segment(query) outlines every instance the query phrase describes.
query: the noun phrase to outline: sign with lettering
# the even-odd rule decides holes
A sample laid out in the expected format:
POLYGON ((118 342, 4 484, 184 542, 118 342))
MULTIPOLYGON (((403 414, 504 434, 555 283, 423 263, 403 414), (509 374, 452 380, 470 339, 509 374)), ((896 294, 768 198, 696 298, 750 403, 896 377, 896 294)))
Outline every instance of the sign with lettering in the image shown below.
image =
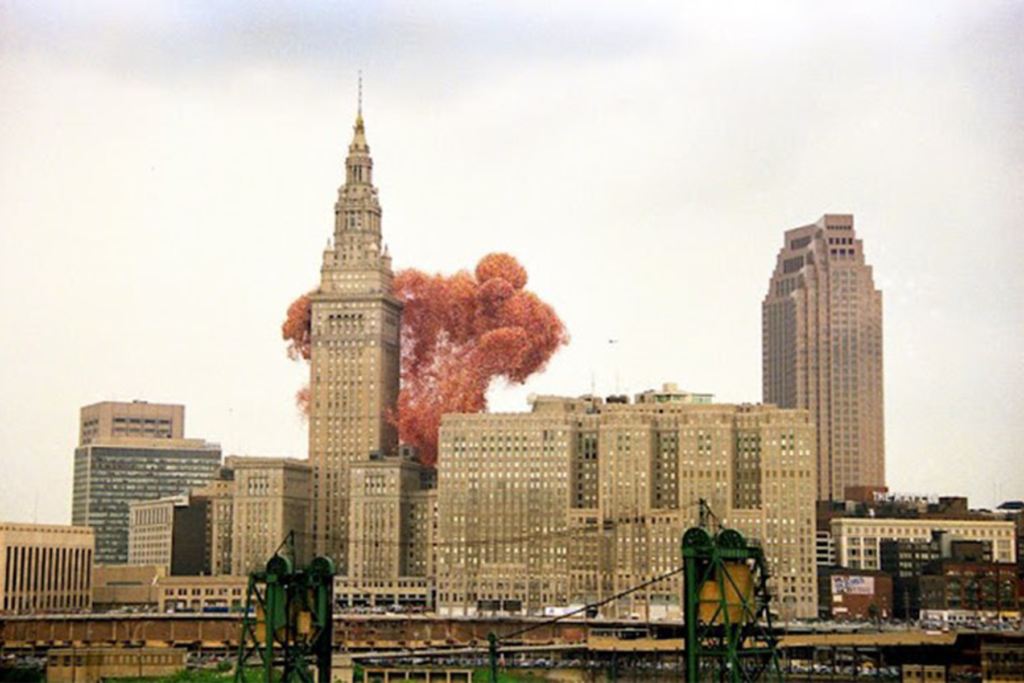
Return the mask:
POLYGON ((844 575, 831 575, 832 595, 873 595, 875 591, 874 581, 874 577, 868 576, 844 575))

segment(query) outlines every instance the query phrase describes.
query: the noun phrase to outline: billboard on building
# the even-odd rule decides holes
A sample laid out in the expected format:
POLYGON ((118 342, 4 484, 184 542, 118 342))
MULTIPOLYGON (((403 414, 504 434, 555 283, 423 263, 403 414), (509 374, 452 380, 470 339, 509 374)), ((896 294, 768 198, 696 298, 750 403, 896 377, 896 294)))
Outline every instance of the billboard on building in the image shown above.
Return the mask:
POLYGON ((831 575, 832 595, 874 595, 875 591, 874 577, 870 576, 844 575, 831 575))

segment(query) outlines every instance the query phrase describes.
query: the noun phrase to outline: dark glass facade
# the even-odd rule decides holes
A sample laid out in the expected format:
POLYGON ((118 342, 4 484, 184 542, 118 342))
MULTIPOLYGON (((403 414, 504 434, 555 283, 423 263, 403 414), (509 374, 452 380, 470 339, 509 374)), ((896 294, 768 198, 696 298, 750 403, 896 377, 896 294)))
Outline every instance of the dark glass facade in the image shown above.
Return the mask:
POLYGON ((171 444, 161 448, 130 445, 90 445, 76 449, 75 456, 72 524, 91 526, 96 532, 96 562, 100 564, 126 564, 128 556, 129 503, 180 494, 206 485, 215 478, 221 462, 221 452, 217 446, 200 442, 198 446, 175 447, 171 444))

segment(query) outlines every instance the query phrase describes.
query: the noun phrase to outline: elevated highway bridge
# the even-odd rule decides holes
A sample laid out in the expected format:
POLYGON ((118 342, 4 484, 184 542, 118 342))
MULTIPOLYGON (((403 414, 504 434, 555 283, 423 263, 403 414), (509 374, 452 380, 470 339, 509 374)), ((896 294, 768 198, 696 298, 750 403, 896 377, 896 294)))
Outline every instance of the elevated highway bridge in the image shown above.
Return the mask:
MULTIPOLYGON (((681 624, 571 620, 549 624, 544 618, 454 618, 429 615, 335 615, 333 643, 351 653, 424 651, 485 646, 488 634, 507 635, 533 625, 538 627, 505 642, 509 646, 602 652, 663 653, 682 651, 681 624)), ((168 646, 210 650, 237 648, 242 616, 235 614, 195 614, 120 613, 0 617, 0 651, 39 651, 54 647, 126 646, 168 646)), ((804 627, 781 632, 781 646, 788 651, 801 648, 950 648, 985 635, 974 632, 896 631, 871 630, 824 632, 804 627)))

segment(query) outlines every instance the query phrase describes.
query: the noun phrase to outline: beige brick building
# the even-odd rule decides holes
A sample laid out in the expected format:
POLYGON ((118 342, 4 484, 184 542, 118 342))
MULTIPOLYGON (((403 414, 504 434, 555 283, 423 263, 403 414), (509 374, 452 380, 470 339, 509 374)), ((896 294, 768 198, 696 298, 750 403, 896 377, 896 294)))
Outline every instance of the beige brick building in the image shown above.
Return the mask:
MULTIPOLYGON (((604 403, 600 399, 536 398, 532 412, 520 414, 447 415, 441 427, 438 479, 437 587, 439 612, 451 615, 497 612, 539 612, 545 608, 593 603, 672 570, 681 565, 680 538, 685 529, 696 523, 699 499, 706 499, 722 522, 763 543, 773 576, 772 584, 781 605, 794 616, 816 616, 814 427, 808 412, 774 407, 647 400, 632 404, 604 403)), ((608 616, 660 619, 681 617, 681 581, 668 580, 607 607, 608 616)))
POLYGON ((226 467, 221 469, 218 478, 205 487, 194 489, 191 497, 205 500, 207 504, 207 527, 206 532, 209 573, 213 575, 224 575, 232 573, 232 548, 234 493, 234 472, 226 467))
POLYGON ((239 611, 244 610, 248 585, 248 576, 204 576, 160 577, 157 581, 157 589, 158 611, 163 612, 239 611))
POLYGON ((312 470, 306 461, 296 459, 230 456, 225 461, 225 467, 234 472, 232 518, 232 574, 241 576, 262 568, 290 533, 294 531, 296 562, 300 565, 310 561, 312 470))
POLYGON ((152 611, 157 609, 158 601, 158 580, 167 576, 167 567, 163 565, 95 565, 92 576, 93 592, 93 610, 97 612, 130 610, 137 611, 152 611))
POLYGON ((763 402, 811 411, 816 423, 818 443, 818 498, 825 500, 844 500, 847 486, 885 486, 882 320, 882 296, 873 283, 872 268, 865 263, 862 241, 855 234, 852 215, 828 214, 813 224, 787 231, 762 307, 763 339, 763 402))
POLYGON ((50 683, 102 683, 108 680, 170 677, 185 669, 188 653, 185 648, 161 647, 117 648, 113 647, 77 647, 73 648, 52 648, 47 653, 46 680, 50 683))
POLYGON ((66 613, 90 610, 92 603, 92 573, 95 543, 94 531, 87 527, 1 522, 0 527, 0 610, 4 613, 34 613, 45 612, 66 613))
POLYGON ((128 565, 161 565, 167 567, 169 575, 194 575, 211 574, 209 502, 205 497, 185 494, 129 503, 128 565))
POLYGON ((346 161, 346 177, 336 199, 333 241, 323 253, 320 285, 311 297, 311 355, 309 457, 314 470, 315 513, 312 527, 316 553, 332 556, 343 575, 349 569, 350 497, 350 468, 353 462, 367 460, 372 453, 393 454, 397 446, 397 431, 387 414, 396 407, 399 388, 400 331, 402 306, 393 293, 391 259, 382 243, 380 202, 372 180, 372 162, 360 111, 346 161))
POLYGON ((161 565, 169 576, 207 575, 220 576, 232 575, 245 576, 251 571, 262 569, 290 532, 294 532, 296 559, 299 563, 311 560, 312 471, 308 461, 284 458, 229 456, 215 478, 208 484, 185 494, 132 503, 130 507, 129 546, 129 565, 161 565))
POLYGON ((129 532, 128 565, 160 565, 170 569, 173 549, 174 512, 177 507, 187 506, 189 501, 187 494, 131 503, 129 507, 129 532))
POLYGON ((350 491, 349 574, 336 582, 340 603, 350 605, 410 605, 428 607, 433 605, 433 544, 436 522, 436 493, 432 486, 434 473, 420 466, 413 448, 404 446, 392 455, 375 455, 369 459, 353 462, 350 467, 350 491))

